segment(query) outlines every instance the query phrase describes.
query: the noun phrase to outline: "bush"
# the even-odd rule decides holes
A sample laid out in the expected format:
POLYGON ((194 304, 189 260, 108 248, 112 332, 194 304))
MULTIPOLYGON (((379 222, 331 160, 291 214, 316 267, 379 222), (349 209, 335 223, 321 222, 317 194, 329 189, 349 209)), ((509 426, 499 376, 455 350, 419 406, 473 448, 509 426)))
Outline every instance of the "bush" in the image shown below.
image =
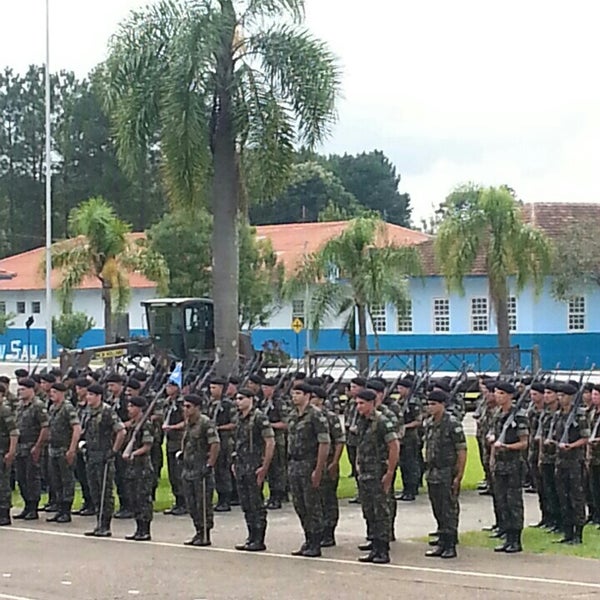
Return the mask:
POLYGON ((54 337, 57 343, 61 346, 67 349, 74 349, 83 335, 88 331, 92 329, 95 324, 93 318, 82 312, 76 312, 74 313, 65 313, 58 317, 52 317, 52 325, 54 337))

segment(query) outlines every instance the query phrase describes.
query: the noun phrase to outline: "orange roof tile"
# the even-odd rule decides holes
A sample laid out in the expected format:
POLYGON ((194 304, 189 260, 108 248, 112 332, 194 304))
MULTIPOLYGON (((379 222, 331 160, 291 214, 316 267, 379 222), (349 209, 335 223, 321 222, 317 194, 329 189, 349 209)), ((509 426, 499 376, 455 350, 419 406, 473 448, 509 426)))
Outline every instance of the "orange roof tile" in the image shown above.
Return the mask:
MULTIPOLYGON (((15 291, 40 290, 45 288, 45 280, 40 268, 45 255, 45 247, 40 247, 29 251, 8 257, 0 260, 0 291, 15 291), (2 270, 14 276, 6 280, 1 277, 2 270)), ((132 288, 155 288, 156 284, 138 273, 130 273, 129 283, 132 288)), ((100 281, 92 277, 87 277, 78 289, 100 289, 100 281)), ((54 269, 52 276, 52 289, 58 289, 60 281, 60 274, 54 269)), ((132 233, 129 238, 134 241, 144 237, 144 233, 132 233)))
MULTIPOLYGON (((300 262, 303 256, 317 251, 328 241, 340 235, 346 228, 351 221, 336 221, 332 222, 318 222, 283 224, 256 226, 257 236, 270 239, 274 250, 287 272, 291 272, 300 262)), ((384 234, 379 242, 388 242, 399 246, 416 245, 428 240, 430 236, 419 231, 413 230, 396 225, 386 223, 384 234)))

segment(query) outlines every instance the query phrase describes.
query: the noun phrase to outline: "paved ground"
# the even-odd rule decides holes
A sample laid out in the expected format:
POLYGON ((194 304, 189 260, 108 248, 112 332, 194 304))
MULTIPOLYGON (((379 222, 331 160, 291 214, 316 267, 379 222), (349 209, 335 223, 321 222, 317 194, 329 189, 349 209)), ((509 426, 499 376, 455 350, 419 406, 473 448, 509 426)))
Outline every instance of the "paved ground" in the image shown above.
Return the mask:
MULTIPOLYGON (((409 540, 425 535, 434 526, 426 499, 421 496, 415 504, 399 503, 398 532, 402 539, 392 544, 392 565, 380 567, 358 564, 356 545, 363 540, 364 527, 359 508, 343 503, 337 547, 325 550, 322 559, 293 558, 288 553, 300 544, 299 526, 291 508, 269 513, 268 553, 250 554, 235 551, 232 546, 245 538, 245 528, 239 508, 226 515, 218 515, 211 549, 189 548, 181 544, 193 531, 188 517, 156 517, 153 527, 153 543, 126 542, 122 537, 132 530, 132 521, 114 523, 112 540, 96 540, 83 537, 81 533, 94 522, 93 518, 77 518, 68 526, 54 526, 41 521, 32 525, 15 522, 14 527, 0 529, 0 600, 43 600, 152 598, 185 600, 208 599, 259 599, 276 595, 281 599, 390 598, 409 593, 426 598, 504 598, 600 598, 600 579, 597 562, 588 560, 550 556, 519 555, 515 556, 495 555, 488 550, 459 547, 460 557, 454 561, 424 558, 424 543, 409 540)), ((490 500, 469 492, 463 497, 461 530, 475 529, 488 522, 490 500)), ((534 498, 526 496, 529 520, 537 518, 534 498)))

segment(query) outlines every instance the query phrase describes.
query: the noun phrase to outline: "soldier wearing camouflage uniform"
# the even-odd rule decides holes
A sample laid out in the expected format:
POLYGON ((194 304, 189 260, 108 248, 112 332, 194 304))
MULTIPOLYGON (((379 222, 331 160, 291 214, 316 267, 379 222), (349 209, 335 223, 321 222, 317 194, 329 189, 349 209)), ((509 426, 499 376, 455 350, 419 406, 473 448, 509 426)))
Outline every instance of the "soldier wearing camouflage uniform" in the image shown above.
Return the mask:
POLYGON ((11 502, 11 487, 10 483, 11 475, 11 469, 16 455, 19 436, 19 431, 16 425, 16 420, 5 397, 0 402, 0 526, 6 526, 11 524, 10 514, 11 502))
POLYGON ((17 482, 25 504, 23 511, 14 517, 18 519, 38 520, 38 507, 41 494, 41 474, 40 459, 48 438, 48 414, 43 402, 35 396, 35 383, 32 379, 26 378, 19 381, 18 391, 20 400, 16 412, 16 423, 20 433, 15 464, 17 482))
POLYGON ((368 562, 383 564, 390 562, 389 552, 390 524, 389 496, 399 456, 399 443, 394 424, 375 408, 376 393, 366 388, 358 393, 356 400, 359 415, 358 430, 357 464, 360 500, 367 526, 367 531, 372 539, 370 553, 359 558, 359 562, 368 562))
POLYGON ((219 436, 213 422, 205 415, 201 413, 202 398, 194 394, 186 394, 184 398, 183 407, 186 420, 186 425, 182 441, 182 485, 188 511, 194 523, 196 535, 184 544, 194 546, 211 546, 210 532, 214 525, 212 498, 215 486, 214 468, 218 458, 220 446, 219 436))
POLYGON ((49 427, 48 468, 53 499, 56 503, 58 510, 53 517, 47 518, 48 522, 66 523, 71 521, 71 510, 73 502, 75 489, 75 467, 78 445, 81 434, 81 426, 74 407, 65 397, 67 388, 61 381, 53 384, 50 390, 50 398, 52 403, 49 412, 49 427))
POLYGON ((425 439, 428 494, 437 525, 438 536, 436 548, 425 553, 427 557, 455 558, 458 535, 459 507, 459 492, 466 464, 467 448, 466 440, 461 423, 445 409, 445 404, 449 399, 443 391, 432 391, 427 398, 427 410, 430 417, 426 423, 425 439))
POLYGON ((297 551, 291 552, 294 556, 317 557, 322 555, 320 547, 323 531, 323 513, 319 489, 325 468, 330 446, 329 428, 326 417, 310 403, 312 387, 305 383, 294 384, 292 392, 292 401, 294 408, 289 418, 288 473, 291 494, 294 508, 300 520, 305 537, 305 541, 297 551))
POLYGON ((567 383, 560 386, 558 394, 560 409, 557 415, 553 435, 553 439, 557 447, 556 467, 555 474, 562 519, 564 536, 559 542, 573 544, 581 544, 586 517, 585 512, 585 495, 583 487, 583 466, 587 441, 590 435, 589 425, 583 408, 578 410, 566 434, 570 411, 578 409, 573 408, 574 397, 578 391, 574 385, 567 383), (564 432, 566 441, 562 441, 564 432))
MULTIPOLYGON (((348 390, 348 398, 345 405, 344 412, 344 419, 346 435, 346 446, 348 458, 351 466, 351 477, 355 478, 358 486, 358 479, 356 470, 357 434, 357 424, 359 416, 356 407, 356 395, 364 388, 366 381, 362 376, 351 379, 348 390)), ((350 501, 350 503, 359 503, 359 496, 357 492, 357 496, 350 501)))
POLYGON ((264 542, 267 524, 267 511, 263 501, 262 490, 275 450, 275 434, 266 415, 253 405, 254 392, 247 388, 241 388, 236 395, 236 405, 239 412, 234 439, 234 465, 239 499, 247 526, 248 534, 246 541, 235 546, 236 550, 253 551, 262 551, 266 549, 264 542))
MULTIPOLYGON (((72 514, 76 514, 82 516, 91 516, 96 514, 96 512, 87 478, 85 458, 85 453, 82 448, 78 448, 75 470, 75 475, 80 484, 83 497, 83 506, 78 510, 72 511, 72 514)), ((85 429, 89 415, 89 408, 87 405, 87 389, 91 382, 86 378, 79 378, 75 380, 74 389, 75 407, 77 416, 81 426, 81 438, 83 441, 85 434, 85 429)))
POLYGON ((530 389, 530 396, 531 402, 527 412, 527 416, 530 429, 528 449, 528 463, 532 486, 538 494, 539 505, 541 514, 541 521, 532 526, 537 527, 544 527, 548 522, 547 514, 544 502, 544 497, 542 493, 540 461, 540 448, 539 441, 541 437, 541 422, 544 411, 544 384, 539 382, 532 382, 530 389))
POLYGON ((321 542, 321 547, 331 547, 336 545, 335 532, 339 519, 339 502, 337 496, 337 489, 339 481, 339 463, 345 442, 345 434, 339 417, 334 411, 327 408, 325 404, 327 393, 323 388, 315 387, 311 395, 311 403, 324 414, 328 422, 331 442, 326 464, 320 487, 324 527, 321 542))
POLYGON ((131 507, 136 523, 136 530, 132 535, 126 536, 126 539, 134 541, 147 541, 151 540, 150 528, 153 517, 153 492, 155 478, 153 468, 151 453, 154 440, 154 425, 148 420, 144 421, 136 433, 136 428, 144 416, 144 411, 147 405, 145 399, 139 396, 129 398, 128 411, 128 424, 124 448, 128 449, 129 442, 134 439, 130 454, 123 452, 123 458, 126 466, 123 475, 127 496, 131 502, 131 507))
POLYGON ((96 383, 87 388, 87 398, 89 410, 89 416, 85 429, 85 444, 86 474, 94 504, 98 511, 98 518, 97 525, 93 530, 85 532, 85 536, 100 537, 112 537, 110 527, 114 509, 113 485, 115 474, 115 458, 122 446, 125 436, 125 430, 124 425, 112 407, 102 401, 103 391, 102 387, 96 383))
POLYGON ((402 501, 414 501, 418 492, 419 483, 421 478, 419 454, 420 450, 420 441, 419 436, 422 425, 422 407, 419 399, 411 390, 413 383, 410 379, 403 379, 398 382, 398 391, 400 395, 400 402, 403 410, 404 434, 401 442, 400 461, 400 467, 403 484, 403 494, 398 498, 402 501))
POLYGON ((499 525, 506 534, 506 538, 503 544, 494 549, 498 552, 515 553, 522 551, 521 538, 524 516, 522 483, 523 479, 524 463, 522 453, 527 447, 529 433, 527 419, 524 411, 519 411, 512 419, 513 399, 516 392, 515 387, 508 382, 498 381, 495 388, 495 395, 499 410, 494 421, 492 454, 491 461, 494 483, 494 495, 497 505, 500 521, 499 525), (500 437, 505 424, 510 417, 512 422, 506 431, 505 439, 501 442, 500 437))
POLYGON ((594 508, 593 515, 595 524, 600 524, 600 385, 595 384, 592 393, 592 409, 590 417, 590 425, 591 433, 588 442, 587 456, 589 467, 589 484, 594 508))

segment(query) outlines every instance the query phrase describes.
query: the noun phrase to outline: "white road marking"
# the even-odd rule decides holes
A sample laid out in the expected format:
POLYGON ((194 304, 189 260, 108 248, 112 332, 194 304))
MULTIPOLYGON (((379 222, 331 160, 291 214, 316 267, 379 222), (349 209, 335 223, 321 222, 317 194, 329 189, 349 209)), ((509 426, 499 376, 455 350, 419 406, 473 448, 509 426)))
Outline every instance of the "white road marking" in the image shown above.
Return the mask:
MULTIPOLYGON (((504 574, 479 571, 456 570, 441 568, 393 564, 384 565, 364 564, 353 560, 322 557, 310 562, 312 564, 325 563, 346 565, 371 569, 377 568, 411 572, 445 575, 528 583, 536 583, 548 585, 559 585, 600 590, 600 583, 574 581, 561 579, 504 574)), ((212 547, 191 547, 169 542, 152 541, 143 543, 144 546, 154 546, 170 548, 194 552, 210 552, 231 554, 239 556, 251 556, 257 558, 276 558, 306 561, 307 559, 286 554, 268 552, 264 553, 241 553, 235 549, 212 547)), ((95 541, 94 538, 86 538, 82 534, 15 527, 7 528, 6 532, 15 531, 43 535, 74 538, 84 541, 95 541)), ((102 539, 102 543, 121 543, 131 545, 127 540, 112 537, 102 539)), ((9 596, 0 595, 0 599, 15 600, 36 600, 9 596)))
POLYGON ((37 600, 37 599, 29 597, 18 596, 7 594, 0 593, 0 599, 5 600, 37 600))

